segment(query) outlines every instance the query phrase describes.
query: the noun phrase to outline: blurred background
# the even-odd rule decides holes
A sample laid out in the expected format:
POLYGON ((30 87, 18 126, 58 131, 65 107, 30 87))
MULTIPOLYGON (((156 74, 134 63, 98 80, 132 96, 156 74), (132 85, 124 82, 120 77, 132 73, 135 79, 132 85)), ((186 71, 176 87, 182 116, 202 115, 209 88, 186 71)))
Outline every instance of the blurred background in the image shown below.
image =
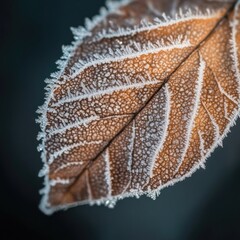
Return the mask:
POLYGON ((36 150, 38 143, 36 139, 39 127, 35 122, 37 116, 35 112, 38 106, 43 104, 45 79, 56 70, 55 61, 61 57, 61 45, 70 43, 73 39, 69 27, 83 25, 85 17, 91 17, 97 14, 100 7, 104 4, 104 0, 90 0, 86 1, 74 0, 40 0, 12 0, 1 3, 0 12, 0 67, 1 93, 0 134, 1 138, 0 153, 0 178, 1 182, 0 195, 0 217, 1 239, 15 239, 16 235, 25 239, 58 239, 81 240, 128 240, 132 239, 145 240, 165 240, 240 239, 240 136, 240 120, 224 142, 224 148, 218 148, 207 162, 205 170, 199 170, 190 178, 163 191, 155 201, 145 197, 138 199, 126 199, 119 202, 114 209, 94 206, 82 206, 59 212, 49 217, 39 211, 38 206, 40 198, 39 191, 42 187, 42 179, 38 178, 38 173, 42 166, 40 155, 36 150))

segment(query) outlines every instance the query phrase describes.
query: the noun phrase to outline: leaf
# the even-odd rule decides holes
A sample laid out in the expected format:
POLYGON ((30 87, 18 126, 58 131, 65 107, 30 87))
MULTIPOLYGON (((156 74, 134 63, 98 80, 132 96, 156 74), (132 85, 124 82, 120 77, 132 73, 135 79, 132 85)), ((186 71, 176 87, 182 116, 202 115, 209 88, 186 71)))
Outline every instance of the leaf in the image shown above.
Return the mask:
POLYGON ((48 80, 46 99, 45 103, 38 111, 41 115, 39 119, 42 131, 38 137, 42 142, 39 147, 45 165, 39 176, 45 176, 45 186, 42 192, 43 196, 40 208, 47 214, 63 208, 81 204, 104 204, 112 208, 116 201, 125 197, 147 195, 155 199, 162 189, 188 177, 200 167, 204 167, 205 161, 217 146, 221 144, 239 114, 240 90, 240 77, 239 68, 240 18, 239 1, 198 1, 140 0, 128 1, 108 2, 108 9, 103 8, 98 16, 91 21, 86 19, 86 27, 73 29, 76 41, 70 46, 63 47, 64 55, 58 63, 59 72, 52 74, 52 79, 48 80))

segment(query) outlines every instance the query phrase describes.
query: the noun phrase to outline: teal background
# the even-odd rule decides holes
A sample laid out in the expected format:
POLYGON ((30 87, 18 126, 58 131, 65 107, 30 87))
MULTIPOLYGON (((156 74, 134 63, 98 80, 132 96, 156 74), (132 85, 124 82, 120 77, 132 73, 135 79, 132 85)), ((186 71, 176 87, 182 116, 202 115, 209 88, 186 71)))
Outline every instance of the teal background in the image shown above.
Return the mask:
POLYGON ((38 208, 40 197, 38 192, 42 185, 42 179, 37 177, 38 173, 42 166, 40 155, 36 150, 38 143, 36 139, 39 128, 35 121, 37 116, 35 112, 38 106, 43 104, 45 80, 56 68, 54 62, 61 57, 61 45, 70 43, 73 39, 69 27, 82 25, 85 17, 97 15, 99 7, 103 5, 103 1, 97 0, 82 1, 78 0, 50 0, 14 0, 1 2, 0 27, 0 90, 1 94, 0 109, 0 133, 1 139, 0 154, 0 217, 1 239, 16 239, 15 235, 27 239, 114 240, 131 239, 146 240, 203 240, 240 239, 240 120, 224 142, 224 148, 218 148, 208 160, 206 166, 206 170, 199 170, 190 178, 163 191, 155 201, 145 197, 138 199, 126 199, 119 202, 113 210, 105 207, 87 206, 78 207, 57 213, 49 217, 41 213, 38 208))

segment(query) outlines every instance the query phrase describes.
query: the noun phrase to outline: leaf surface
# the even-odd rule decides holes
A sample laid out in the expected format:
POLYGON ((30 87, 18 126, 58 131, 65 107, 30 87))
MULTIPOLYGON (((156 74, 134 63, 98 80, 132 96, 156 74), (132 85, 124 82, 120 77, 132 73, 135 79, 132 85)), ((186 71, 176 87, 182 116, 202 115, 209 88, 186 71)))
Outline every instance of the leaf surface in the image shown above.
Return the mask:
POLYGON ((70 46, 63 47, 64 55, 58 63, 60 71, 52 75, 52 80, 47 80, 48 84, 45 104, 39 110, 40 116, 39 120, 42 131, 39 135, 42 142, 38 149, 42 151, 44 167, 40 174, 45 177, 45 187, 42 191, 43 196, 40 208, 48 214, 60 209, 80 204, 105 204, 112 207, 118 199, 145 194, 154 198, 159 194, 161 189, 189 176, 197 169, 204 166, 205 161, 216 147, 220 144, 239 114, 240 91, 240 75, 239 70, 240 16, 239 1, 186 1, 130 0, 118 2, 108 2, 108 9, 102 9, 100 14, 91 21, 86 19, 86 28, 74 28, 75 42, 70 46))

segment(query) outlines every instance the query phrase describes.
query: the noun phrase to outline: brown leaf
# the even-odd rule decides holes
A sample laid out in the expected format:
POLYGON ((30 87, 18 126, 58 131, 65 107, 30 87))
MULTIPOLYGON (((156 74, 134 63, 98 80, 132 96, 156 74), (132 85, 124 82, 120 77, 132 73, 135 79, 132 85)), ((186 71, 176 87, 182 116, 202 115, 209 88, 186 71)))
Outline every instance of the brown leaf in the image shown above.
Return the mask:
POLYGON ((240 77, 239 68, 240 18, 239 1, 194 1, 127 0, 117 3, 108 1, 108 9, 102 9, 100 15, 86 22, 86 28, 73 29, 75 40, 72 46, 64 47, 64 55, 58 63, 60 71, 52 75, 52 79, 48 81, 45 105, 39 109, 42 132, 38 135, 42 142, 39 148, 42 152, 44 167, 40 173, 45 179, 41 209, 47 214, 63 208, 80 204, 106 204, 111 208, 118 199, 145 194, 153 198, 165 187, 180 181, 189 176, 197 169, 204 166, 205 161, 226 135, 239 114, 240 90, 240 77))

